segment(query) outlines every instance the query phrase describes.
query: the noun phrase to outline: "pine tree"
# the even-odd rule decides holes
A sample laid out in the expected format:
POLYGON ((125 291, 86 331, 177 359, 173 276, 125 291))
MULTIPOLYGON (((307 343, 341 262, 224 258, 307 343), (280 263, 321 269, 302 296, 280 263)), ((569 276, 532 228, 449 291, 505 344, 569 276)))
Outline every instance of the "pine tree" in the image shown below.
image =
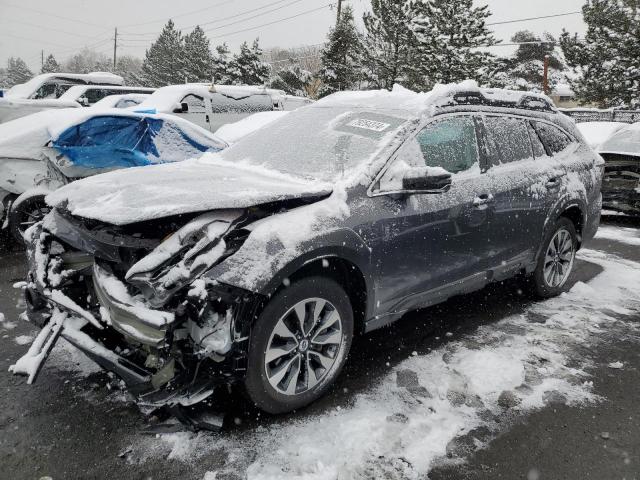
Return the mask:
POLYGON ((262 50, 260 49, 258 39, 256 39, 250 48, 246 41, 241 45, 239 54, 234 56, 229 67, 235 84, 246 85, 263 85, 267 82, 270 72, 270 66, 261 60, 262 50))
POLYGON ((487 6, 473 7, 473 0, 418 0, 413 6, 411 26, 416 36, 418 52, 413 62, 417 82, 425 89, 430 89, 437 83, 447 84, 462 81, 466 79, 475 79, 481 83, 486 80, 488 71, 492 70, 495 57, 480 48, 496 44, 497 41, 486 25, 486 20, 491 14, 487 6))
POLYGON ((491 86, 497 86, 515 90, 542 91, 545 56, 549 56, 549 85, 553 88, 556 84, 568 81, 563 72, 566 68, 561 53, 555 50, 556 39, 546 32, 542 38, 529 31, 518 31, 511 39, 513 43, 521 43, 512 57, 498 60, 496 70, 492 76, 490 82, 491 86))
POLYGON ((327 45, 322 52, 322 66, 319 77, 323 84, 320 93, 321 97, 343 90, 354 89, 360 77, 360 58, 361 46, 360 37, 355 26, 352 8, 348 6, 342 10, 339 22, 329 33, 327 45))
POLYGON ((561 38, 561 45, 568 65, 576 70, 579 75, 578 79, 571 82, 571 86, 579 99, 585 103, 594 103, 603 108, 625 106, 634 108, 640 106, 640 0, 588 0, 583 9, 584 21, 587 25, 587 31, 583 41, 565 31, 561 38))
POLYGON ((24 83, 32 78, 33 74, 24 61, 19 57, 10 57, 7 62, 6 77, 6 82, 8 87, 24 83))
POLYGON ((118 56, 116 68, 114 73, 123 77, 125 85, 134 86, 143 86, 144 82, 141 71, 142 65, 142 59, 128 55, 118 56))
POLYGON ((184 37, 185 74, 189 82, 210 82, 213 74, 213 57, 210 46, 210 41, 201 28, 197 25, 194 30, 184 37))
POLYGON ((364 40, 363 57, 363 62, 365 77, 372 85, 378 88, 391 89, 395 83, 400 83, 407 87, 413 86, 410 68, 415 50, 416 42, 415 35, 409 27, 411 4, 405 0, 371 0, 371 12, 366 13, 363 18, 366 32, 364 40))
POLYGON ((158 38, 146 52, 142 68, 142 74, 148 86, 159 87, 174 84, 184 83, 185 79, 185 66, 184 45, 182 36, 180 31, 176 30, 173 21, 169 20, 158 38))
POLYGON ((41 69, 41 73, 57 73, 61 71, 61 67, 60 66, 53 55, 49 54, 46 59, 41 69))
POLYGON ((228 85, 233 84, 235 79, 232 73, 231 66, 232 59, 231 58, 231 53, 226 43, 223 44, 216 47, 216 52, 213 56, 212 63, 212 74, 214 81, 214 83, 222 85, 228 85))
POLYGON ((305 70, 299 65, 291 65, 278 71, 269 82, 269 87, 272 88, 282 90, 289 94, 299 96, 306 96, 309 85, 313 81, 313 76, 310 71, 305 70))

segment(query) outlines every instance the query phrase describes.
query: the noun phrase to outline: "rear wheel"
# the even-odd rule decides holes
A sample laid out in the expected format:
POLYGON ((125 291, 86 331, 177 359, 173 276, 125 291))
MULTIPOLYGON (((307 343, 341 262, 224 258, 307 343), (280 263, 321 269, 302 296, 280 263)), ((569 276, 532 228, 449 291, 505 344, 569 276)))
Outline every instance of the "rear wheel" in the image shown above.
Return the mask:
POLYGON ((543 299, 556 296, 563 292, 566 283, 570 276, 573 269, 578 244, 575 226, 568 218, 560 218, 554 227, 545 236, 535 272, 531 277, 532 287, 535 294, 543 299))
POLYGON ((275 295, 265 307, 251 333, 247 376, 245 382, 245 389, 252 401, 261 409, 269 413, 285 413, 305 406, 321 397, 336 379, 344 364, 351 345, 353 333, 353 310, 348 296, 340 285, 331 279, 319 277, 309 277, 295 282, 275 295))
POLYGON ((51 210, 47 205, 45 201, 45 195, 39 194, 30 196, 19 196, 13 204, 9 213, 9 228, 14 239, 22 244, 24 234, 27 229, 36 223, 42 220, 47 213, 51 210))

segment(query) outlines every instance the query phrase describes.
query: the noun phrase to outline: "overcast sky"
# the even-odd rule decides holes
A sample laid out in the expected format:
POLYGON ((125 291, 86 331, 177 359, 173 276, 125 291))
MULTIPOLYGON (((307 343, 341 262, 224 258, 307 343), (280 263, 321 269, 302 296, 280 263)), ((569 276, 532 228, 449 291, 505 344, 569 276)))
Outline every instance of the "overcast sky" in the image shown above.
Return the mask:
MULTIPOLYGON (((335 21, 335 10, 324 6, 337 0, 191 0, 185 1, 165 0, 0 0, 0 64, 5 65, 9 56, 21 56, 34 70, 40 70, 40 50, 54 54, 59 62, 86 45, 111 56, 113 51, 113 36, 115 26, 119 29, 119 53, 141 56, 169 18, 173 18, 178 27, 187 33, 195 24, 201 24, 215 45, 226 41, 234 51, 241 42, 259 37, 262 47, 294 47, 317 44, 324 41, 329 28, 335 21), (299 14, 303 15, 283 21, 278 21, 299 14)), ((477 5, 488 4, 493 14, 491 21, 496 22, 576 11, 580 10, 585 0, 476 0, 477 5)), ((498 38, 507 41, 516 30, 527 29, 540 33, 547 31, 557 36, 563 28, 582 34, 584 27, 580 14, 556 18, 492 26, 498 38)), ((370 0, 345 0, 355 8, 358 19, 369 8, 370 0)), ((496 53, 504 54, 510 51, 510 47, 494 47, 496 53)))

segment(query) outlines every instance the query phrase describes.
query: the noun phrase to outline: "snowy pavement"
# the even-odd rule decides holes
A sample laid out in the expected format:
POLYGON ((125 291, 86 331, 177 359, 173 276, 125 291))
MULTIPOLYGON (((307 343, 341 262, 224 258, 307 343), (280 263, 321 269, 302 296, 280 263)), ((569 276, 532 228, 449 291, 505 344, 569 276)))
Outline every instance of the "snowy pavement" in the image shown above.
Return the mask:
MULTIPOLYGON (((523 294, 517 281, 507 282, 406 317, 392 327, 356 340, 349 363, 332 394, 304 411, 283 417, 267 417, 234 401, 224 433, 179 433, 151 436, 140 434, 144 421, 108 378, 70 348, 58 347, 36 386, 26 386, 24 379, 0 374, 0 389, 7 394, 0 397, 0 464, 8 466, 14 478, 77 478, 179 478, 208 479, 237 478, 264 479, 297 478, 315 479, 390 478, 478 478, 491 467, 490 478, 546 478, 560 478, 561 467, 541 460, 539 449, 520 450, 518 462, 504 461, 505 471, 499 469, 500 455, 493 446, 516 434, 517 446, 545 435, 545 451, 563 438, 561 432, 553 436, 527 426, 527 419, 539 416, 573 434, 575 455, 564 462, 578 462, 586 422, 575 420, 577 412, 598 411, 623 425, 634 421, 623 400, 640 395, 639 382, 615 383, 612 379, 627 377, 638 379, 640 363, 640 281, 639 222, 615 219, 606 224, 596 240, 580 253, 570 292, 556 299, 534 303, 523 294), (476 460, 494 454, 490 467, 476 460)), ((22 352, 34 329, 17 318, 23 307, 11 285, 22 278, 19 255, 0 257, 0 308, 5 318, 0 324, 0 369, 5 369, 22 352)), ((626 434, 603 430, 594 436, 612 452, 610 471, 627 473, 640 472, 640 432, 626 434)), ((604 457, 592 454, 581 462, 602 464, 604 457)))

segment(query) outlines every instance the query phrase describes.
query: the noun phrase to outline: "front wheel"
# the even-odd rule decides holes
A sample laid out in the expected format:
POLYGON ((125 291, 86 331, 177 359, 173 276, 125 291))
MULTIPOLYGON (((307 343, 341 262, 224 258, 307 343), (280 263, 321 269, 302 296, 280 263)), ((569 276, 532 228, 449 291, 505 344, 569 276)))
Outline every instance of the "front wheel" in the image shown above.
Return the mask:
POLYGON ((36 194, 32 195, 20 195, 13 204, 9 213, 9 228, 13 237, 17 242, 22 243, 25 231, 34 224, 42 220, 51 209, 45 202, 45 195, 41 194, 36 194))
POLYGON ((309 277, 295 282, 275 295, 261 313, 251 333, 245 389, 252 401, 262 410, 275 414, 292 411, 312 403, 325 393, 338 376, 347 358, 353 335, 353 310, 348 296, 340 285, 331 279, 320 277, 309 277))
POLYGON ((536 295, 542 298, 548 298, 556 296, 562 293, 573 269, 578 243, 575 227, 569 219, 561 217, 545 236, 536 269, 531 278, 533 290, 536 295))

